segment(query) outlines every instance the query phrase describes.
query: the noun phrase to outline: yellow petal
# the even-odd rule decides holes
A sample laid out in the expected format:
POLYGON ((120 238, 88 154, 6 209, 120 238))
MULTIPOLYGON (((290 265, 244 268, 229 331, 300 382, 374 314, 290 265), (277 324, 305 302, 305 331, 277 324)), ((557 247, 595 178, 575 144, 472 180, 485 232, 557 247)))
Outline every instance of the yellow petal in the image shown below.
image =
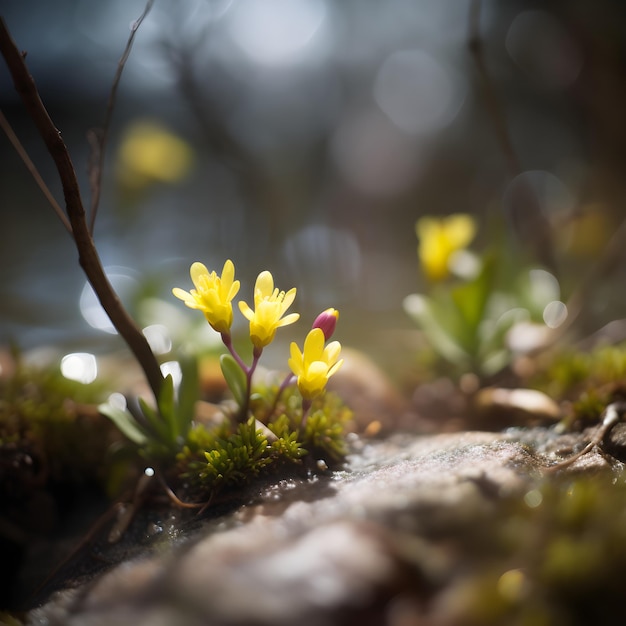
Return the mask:
POLYGON ((272 274, 268 271, 263 271, 258 276, 255 283, 254 296, 255 294, 255 306, 257 301, 271 296, 274 290, 274 283, 272 274))
POLYGON ((277 323, 277 327, 282 327, 294 323, 300 318, 300 314, 294 313, 288 315, 283 318, 277 323))
POLYGON ((444 226, 445 234, 450 246, 455 250, 463 249, 471 242, 475 235, 476 231, 476 223, 472 216, 465 214, 452 214, 444 220, 444 226))
POLYGON ((296 296, 297 288, 293 288, 286 292, 283 299, 283 311, 286 311, 291 305, 294 301, 296 296))
POLYGON ((205 265, 199 262, 194 262, 190 268, 190 276, 192 281, 196 288, 200 288, 202 277, 204 276, 208 276, 209 274, 208 270, 205 265))
POLYGON ((342 365, 344 361, 345 360, 341 359, 330 368, 328 372, 328 376, 330 379, 330 376, 334 375, 337 371, 342 365))
POLYGON ((238 304, 240 311, 244 317, 250 321, 254 320, 254 312, 246 302, 242 301, 241 300, 238 304))
POLYGON ((330 365, 334 364, 337 360, 339 356, 341 349, 341 344, 337 341, 333 341, 326 346, 324 353, 324 360, 330 365))
POLYGON ((306 362, 319 361, 323 355, 325 338, 322 330, 318 328, 314 328, 308 333, 304 343, 304 350, 303 352, 306 362))
POLYGON ((303 356, 299 348, 295 342, 290 343, 290 351, 291 357, 288 361, 288 364, 292 372, 297 376, 301 375, 303 371, 303 356))

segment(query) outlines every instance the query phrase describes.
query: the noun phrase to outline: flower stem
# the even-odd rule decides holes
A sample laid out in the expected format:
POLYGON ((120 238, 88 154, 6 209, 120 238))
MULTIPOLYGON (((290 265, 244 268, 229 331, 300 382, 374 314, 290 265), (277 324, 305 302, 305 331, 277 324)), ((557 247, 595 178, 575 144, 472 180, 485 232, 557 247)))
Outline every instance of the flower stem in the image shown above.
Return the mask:
POLYGON ((243 361, 234 348, 232 344, 232 339, 229 333, 222 332, 221 337, 222 341, 239 366, 244 372, 247 377, 249 368, 243 361))
POLYGON ((273 416, 277 408, 280 399, 282 395, 288 386, 292 383, 295 376, 290 372, 285 378, 281 384, 278 390, 271 408, 269 412, 268 417, 273 416))
POLYGON ((77 179, 72 160, 60 133, 52 121, 40 97, 34 81, 27 68, 24 57, 13 40, 4 21, 0 17, 0 51, 12 77, 15 88, 46 146, 49 153, 55 163, 63 191, 66 211, 71 227, 71 234, 77 248, 80 264, 100 302, 114 326, 124 340, 142 368, 155 397, 159 397, 163 379, 159 364, 144 335, 123 306, 106 275, 89 229, 77 179))
POLYGON ((243 424, 247 421, 252 388, 252 378, 261 356, 263 349, 255 347, 253 351, 253 359, 249 368, 244 366, 244 370, 246 374, 246 379, 247 385, 245 401, 240 414, 240 420, 243 424))
POLYGON ((229 333, 221 333, 221 337, 224 344, 227 349, 246 376, 246 394, 244 402, 241 408, 239 419, 240 423, 245 423, 247 420, 252 388, 252 378, 261 356, 263 349, 255 347, 253 351, 253 359, 251 365, 248 367, 235 350, 232 344, 232 339, 229 333))
POLYGON ((312 404, 312 400, 310 399, 303 398, 302 403, 302 409, 301 428, 304 429, 306 425, 308 417, 312 404))

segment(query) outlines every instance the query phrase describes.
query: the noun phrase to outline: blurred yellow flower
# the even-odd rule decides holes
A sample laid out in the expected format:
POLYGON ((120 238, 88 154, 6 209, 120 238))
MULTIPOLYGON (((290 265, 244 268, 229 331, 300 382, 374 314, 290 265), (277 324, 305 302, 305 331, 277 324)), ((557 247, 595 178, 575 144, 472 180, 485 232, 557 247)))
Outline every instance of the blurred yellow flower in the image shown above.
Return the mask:
POLYGON ((418 248, 418 256, 425 275, 432 281, 442 281, 450 275, 449 263, 450 259, 455 252, 462 250, 471 242, 475 235, 476 225, 474 218, 467 214, 454 214, 444 218, 424 217, 417 220, 416 225, 417 236, 419 241, 418 248))
POLYGON ((599 203, 592 203, 581 207, 578 214, 571 217, 563 227, 555 230, 559 243, 565 247, 568 253, 579 258, 594 258, 600 255, 606 246, 616 228, 610 217, 607 207, 599 203))
POLYGON ((158 182, 165 183, 175 183, 183 179, 188 173, 191 167, 193 159, 193 152, 189 144, 156 122, 141 120, 131 124, 125 132, 118 152, 117 170, 120 183, 127 189, 141 189, 152 183, 158 182))
POLYGON ((286 292, 274 288, 274 281, 272 275, 269 271, 263 271, 258 276, 255 284, 254 295, 255 310, 254 311, 243 301, 239 302, 239 308, 244 317, 250 321, 250 337, 255 348, 259 349, 269 344, 274 338, 277 328, 294 323, 299 319, 299 314, 293 313, 283 318, 284 314, 294 301, 296 293, 296 287, 286 292))
POLYGON ((325 338, 322 328, 314 328, 307 335, 302 353, 295 342, 291 342, 290 351, 291 357, 288 362, 290 369, 297 377, 297 385, 303 399, 310 400, 321 394, 325 390, 328 380, 342 365, 343 361, 338 359, 342 347, 338 341, 334 341, 324 347, 325 338))
POLYGON ((197 262, 193 263, 190 269, 190 275, 195 288, 188 292, 176 287, 172 291, 173 295, 182 300, 189 308, 202 310, 209 324, 218 332, 228 334, 233 321, 232 300, 238 292, 240 287, 240 282, 234 280, 234 266, 231 260, 227 260, 224 264, 221 277, 214 271, 210 273, 204 264, 197 262))

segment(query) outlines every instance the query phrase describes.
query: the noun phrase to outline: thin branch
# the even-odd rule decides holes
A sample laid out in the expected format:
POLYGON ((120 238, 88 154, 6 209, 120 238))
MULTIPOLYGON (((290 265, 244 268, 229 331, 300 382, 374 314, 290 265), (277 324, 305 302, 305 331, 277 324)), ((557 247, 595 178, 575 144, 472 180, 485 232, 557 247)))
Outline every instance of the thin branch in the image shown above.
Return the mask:
MULTIPOLYGON (((501 104, 495 90, 484 58, 483 43, 480 32, 481 0, 471 0, 469 15, 468 47, 473 57, 481 84, 485 104, 494 129, 494 132, 504 159, 509 177, 514 178, 522 173, 521 163, 514 149, 501 104)), ((554 272, 556 265, 554 257, 550 227, 540 208, 537 196, 528 182, 522 180, 516 204, 511 207, 511 214, 517 231, 535 250, 540 261, 554 272)))
POLYGON ((626 218, 620 224, 604 248, 601 256, 591 267, 578 283, 575 289, 566 302, 567 311, 568 315, 564 322, 552 332, 547 342, 541 346, 540 350, 542 351, 557 343, 571 329, 575 322, 579 322, 585 312, 587 305, 592 300, 592 295, 597 286, 613 272, 620 261, 624 256, 624 251, 626 247, 626 218))
POLYGON ((69 220, 54 197, 34 164, 30 158, 26 150, 13 130, 9 122, 0 110, 0 126, 30 173, 66 229, 71 236, 72 230, 69 220))
MULTIPOLYGON (((287 201, 282 190, 275 185, 267 171, 250 150, 228 129, 227 125, 219 123, 220 113, 218 108, 211 98, 206 96, 198 80, 195 68, 199 56, 198 47, 209 35, 209 33, 198 39, 192 39, 180 36, 171 41, 163 41, 163 47, 178 80, 178 89, 198 125, 201 135, 216 156, 234 175, 250 202, 261 207, 263 213, 272 224, 270 230, 273 237, 280 237, 281 229, 284 222, 281 216, 286 210, 287 201)), ((211 80, 219 80, 219 75, 213 71, 211 80)), ((205 69, 201 75, 208 74, 205 69)))
POLYGON ((104 165, 104 157, 113 113, 119 85, 125 65, 129 57, 137 31, 154 4, 154 0, 148 0, 143 12, 131 25, 131 31, 124 51, 119 61, 109 96, 104 122, 102 128, 90 132, 90 143, 92 147, 92 156, 89 176, 91 191, 91 199, 89 232, 93 235, 101 194, 101 184, 104 165))
POLYGON ((499 99, 496 93, 489 75, 484 57, 483 44, 480 32, 481 0, 471 0, 469 24, 468 46, 473 56, 481 83, 485 104, 494 128, 495 135, 506 163, 508 174, 512 177, 517 176, 522 170, 521 165, 513 146, 499 99))
POLYGON ((626 405, 622 402, 615 402, 608 405, 604 411, 602 422, 596 429, 594 434, 589 442, 583 449, 564 460, 547 467, 545 471, 550 472, 556 472, 569 466, 590 452, 593 448, 597 447, 601 448, 601 445, 609 433, 620 420, 626 408, 626 405))
MULTIPOLYGON (((501 106, 489 75, 484 58, 480 27, 481 0, 471 0, 469 22, 468 46, 474 58, 483 88, 485 103, 510 176, 514 177, 521 173, 521 165, 511 141, 501 106)), ((567 302, 568 316, 564 323, 554 330, 549 339, 537 351, 543 351, 559 341, 582 315, 592 293, 599 283, 601 278, 606 277, 615 267, 623 256, 626 243, 626 219, 617 229, 604 249, 602 255, 581 280, 567 302)), ((551 244, 547 223, 541 215, 536 196, 527 183, 522 189, 523 199, 532 210, 525 216, 530 218, 529 231, 537 237, 536 248, 544 249, 551 244)))
POLYGON ((142 368, 154 394, 158 398, 163 381, 159 365, 145 337, 124 308, 105 273, 87 224, 85 212, 72 160, 60 132, 53 123, 41 99, 34 81, 28 70, 23 56, 18 49, 9 32, 4 21, 0 16, 0 52, 4 58, 13 80, 14 85, 27 111, 37 128, 56 166, 62 185, 67 213, 71 226, 73 236, 79 255, 79 262, 105 311, 116 329, 125 341, 142 368))
POLYGON ((163 476, 157 471, 157 476, 162 487, 166 494, 173 504, 177 506, 182 508, 195 509, 201 509, 207 506, 209 502, 195 503, 191 503, 183 501, 179 498, 169 486, 166 482, 163 476))

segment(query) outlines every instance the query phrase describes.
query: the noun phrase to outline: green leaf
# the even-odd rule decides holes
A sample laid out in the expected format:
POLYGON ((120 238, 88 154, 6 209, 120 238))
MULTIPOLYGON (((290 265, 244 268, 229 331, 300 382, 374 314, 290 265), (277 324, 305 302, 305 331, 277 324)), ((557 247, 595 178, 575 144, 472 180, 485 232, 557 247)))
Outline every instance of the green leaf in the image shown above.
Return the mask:
POLYGON ((421 327, 434 350, 443 358, 456 365, 464 364, 468 359, 468 355, 459 345, 454 336, 454 332, 444 326, 441 321, 446 318, 436 308, 434 302, 425 296, 418 294, 413 294, 404 299, 404 309, 417 323, 421 327))
POLYGON ((141 410, 147 421, 159 440, 164 441, 169 441, 169 434, 168 427, 164 420, 161 416, 159 412, 152 408, 143 398, 139 397, 138 400, 141 410))
POLYGON ((483 265, 481 271, 475 279, 470 282, 457 287, 452 290, 452 297, 458 309, 462 315, 468 327, 472 329, 476 329, 483 319, 489 298, 493 291, 495 275, 495 261, 494 257, 488 257, 483 260, 483 265))
POLYGON ((461 344, 473 357, 477 357, 481 349, 480 326, 485 319, 488 303, 493 291, 495 275, 495 258, 491 256, 484 259, 481 272, 474 280, 451 289, 451 298, 460 316, 460 326, 457 332, 457 338, 461 344))
POLYGON ((194 414, 195 405, 200 396, 200 389, 197 358, 193 357, 185 357, 180 360, 180 364, 182 373, 182 378, 178 393, 178 406, 176 411, 177 415, 179 434, 185 437, 190 429, 194 414))
POLYGON ((168 374, 165 378, 160 392, 158 401, 159 411, 163 420, 166 422, 168 429, 168 440, 174 442, 177 440, 179 434, 175 410, 174 384, 172 375, 168 374))
POLYGON ((223 354, 220 358, 220 364, 223 375, 230 390, 235 400, 240 407, 244 406, 246 402, 247 386, 247 382, 245 373, 230 354, 223 354))
POLYGON ((145 444, 148 439, 147 435, 143 431, 138 425, 132 416, 128 411, 113 406, 107 403, 104 403, 98 406, 99 412, 111 420, 128 439, 140 445, 145 444))

